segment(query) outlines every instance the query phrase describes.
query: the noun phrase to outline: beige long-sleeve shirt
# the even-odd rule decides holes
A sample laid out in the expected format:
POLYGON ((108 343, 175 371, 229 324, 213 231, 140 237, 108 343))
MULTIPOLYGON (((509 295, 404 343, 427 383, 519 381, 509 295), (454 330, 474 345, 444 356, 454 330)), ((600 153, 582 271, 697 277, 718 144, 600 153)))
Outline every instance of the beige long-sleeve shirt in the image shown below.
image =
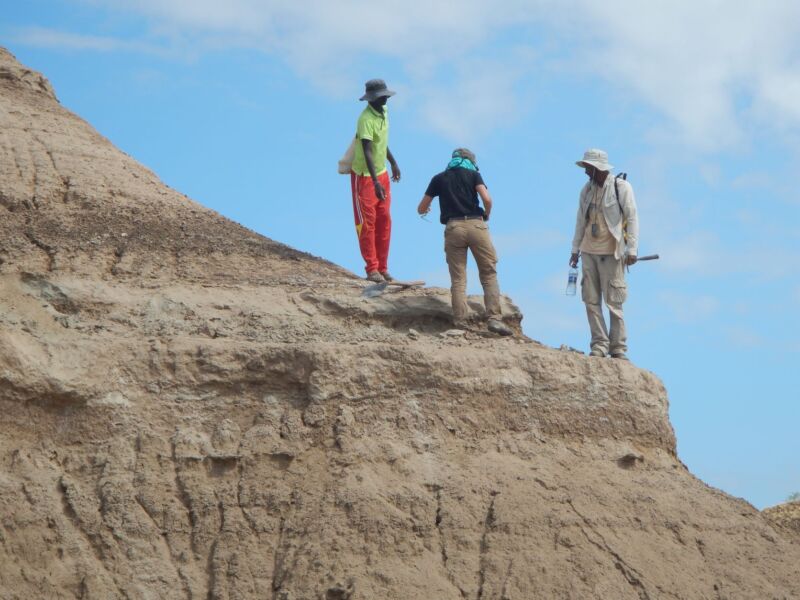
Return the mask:
POLYGON ((584 238, 587 226, 587 211, 595 193, 603 195, 599 202, 601 209, 599 217, 603 218, 608 229, 616 242, 614 252, 615 258, 619 259, 626 255, 638 255, 639 226, 636 202, 631 184, 623 179, 616 179, 619 192, 619 202, 615 194, 614 175, 608 174, 601 191, 591 181, 587 182, 580 192, 578 209, 572 245, 572 253, 578 253, 584 238), (627 243, 623 235, 623 220, 627 220, 627 243))

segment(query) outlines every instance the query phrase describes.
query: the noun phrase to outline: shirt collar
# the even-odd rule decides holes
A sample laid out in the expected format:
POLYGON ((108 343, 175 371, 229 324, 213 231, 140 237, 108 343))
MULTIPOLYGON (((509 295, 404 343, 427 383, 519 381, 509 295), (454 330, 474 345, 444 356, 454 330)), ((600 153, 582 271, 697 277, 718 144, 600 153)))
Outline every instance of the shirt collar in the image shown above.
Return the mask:
POLYGON ((602 186, 596 186, 593 180, 589 179, 589 189, 593 189, 597 188, 599 189, 606 190, 612 184, 614 179, 614 176, 610 171, 604 182, 602 186))
POLYGON ((383 111, 381 112, 375 109, 372 105, 368 103, 367 105, 367 109, 373 114, 381 118, 384 118, 388 115, 387 110, 388 110, 386 106, 383 107, 383 111))

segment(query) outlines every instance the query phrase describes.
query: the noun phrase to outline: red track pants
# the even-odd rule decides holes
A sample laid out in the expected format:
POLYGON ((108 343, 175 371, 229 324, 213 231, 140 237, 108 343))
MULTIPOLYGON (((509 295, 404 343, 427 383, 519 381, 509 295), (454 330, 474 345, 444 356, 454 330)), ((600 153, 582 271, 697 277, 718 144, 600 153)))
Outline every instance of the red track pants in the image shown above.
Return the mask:
POLYGON ((377 198, 371 176, 360 176, 351 171, 351 182, 354 216, 361 254, 365 261, 365 269, 367 273, 378 271, 382 273, 388 270, 387 266, 391 232, 391 218, 390 213, 391 195, 388 171, 385 171, 377 177, 386 192, 386 199, 382 201, 377 198))

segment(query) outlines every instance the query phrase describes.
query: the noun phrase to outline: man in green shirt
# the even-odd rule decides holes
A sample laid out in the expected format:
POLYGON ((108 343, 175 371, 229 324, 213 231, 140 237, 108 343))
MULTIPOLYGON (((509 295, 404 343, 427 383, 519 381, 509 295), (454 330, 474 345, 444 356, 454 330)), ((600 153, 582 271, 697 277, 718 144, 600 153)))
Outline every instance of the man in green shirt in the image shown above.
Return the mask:
POLYGON ((392 181, 399 182, 401 172, 388 146, 389 124, 386 102, 395 92, 388 90, 384 80, 374 79, 366 82, 365 93, 360 99, 369 103, 358 118, 351 176, 352 196, 355 222, 361 254, 365 261, 366 278, 377 283, 392 280, 388 270, 388 258, 391 230, 391 190, 386 164, 387 158, 392 170, 392 181))

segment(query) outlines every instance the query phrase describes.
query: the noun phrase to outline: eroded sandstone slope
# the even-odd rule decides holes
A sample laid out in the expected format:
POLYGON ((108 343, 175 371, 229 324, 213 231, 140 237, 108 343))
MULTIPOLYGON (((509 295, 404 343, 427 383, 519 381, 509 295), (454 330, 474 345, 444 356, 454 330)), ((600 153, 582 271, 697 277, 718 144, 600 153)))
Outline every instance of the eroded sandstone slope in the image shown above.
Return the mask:
MULTIPOLYGON (((363 281, 340 268, 257 235, 179 195, 59 105, 48 82, 0 50, 0 479, 0 598, 341 600, 356 599, 800 598, 800 544, 771 525, 751 506, 707 486, 692 476, 677 459, 665 390, 656 377, 632 365, 549 349, 520 335, 505 340, 476 331, 448 337, 448 295, 432 288, 362 299, 363 281)), ((506 301, 507 320, 519 331, 519 312, 506 301)))

